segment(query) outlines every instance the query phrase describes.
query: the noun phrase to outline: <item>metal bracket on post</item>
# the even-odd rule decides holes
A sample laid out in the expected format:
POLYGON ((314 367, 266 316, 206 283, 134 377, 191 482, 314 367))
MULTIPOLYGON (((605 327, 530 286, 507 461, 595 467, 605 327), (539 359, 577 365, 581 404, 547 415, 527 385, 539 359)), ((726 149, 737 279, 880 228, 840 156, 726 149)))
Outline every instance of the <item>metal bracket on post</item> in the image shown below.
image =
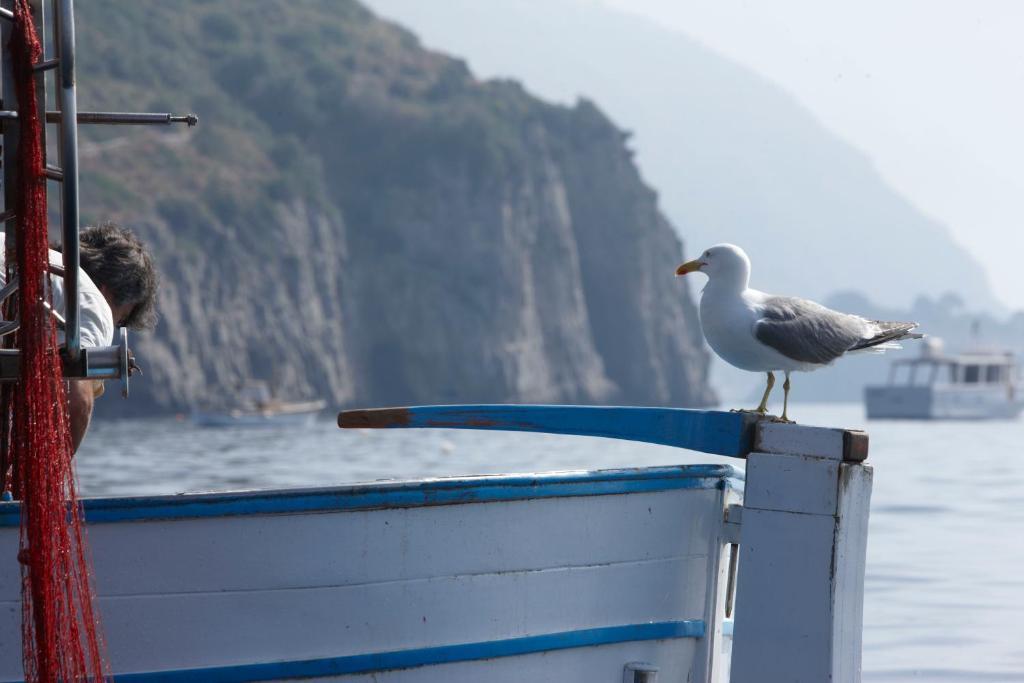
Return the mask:
POLYGON ((739 504, 732 504, 727 507, 723 522, 722 538, 723 542, 730 544, 739 544, 740 540, 742 520, 743 506, 739 504))
POLYGON ((62 355, 65 376, 99 380, 122 379, 122 397, 127 398, 129 394, 129 381, 132 374, 137 371, 141 372, 128 345, 127 329, 123 327, 118 330, 117 344, 113 346, 83 348, 77 359, 73 359, 66 353, 62 355))
POLYGON ((731 676, 732 683, 821 683, 860 683, 864 579, 872 468, 864 462, 867 456, 867 435, 860 432, 764 422, 759 424, 754 451, 748 456, 738 575, 731 676))

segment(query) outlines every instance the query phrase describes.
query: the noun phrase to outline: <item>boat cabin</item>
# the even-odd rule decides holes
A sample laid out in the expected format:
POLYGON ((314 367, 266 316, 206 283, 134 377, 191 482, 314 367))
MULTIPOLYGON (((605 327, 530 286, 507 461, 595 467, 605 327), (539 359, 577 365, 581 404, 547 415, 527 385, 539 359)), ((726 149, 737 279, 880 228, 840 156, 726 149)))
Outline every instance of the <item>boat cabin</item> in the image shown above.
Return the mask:
POLYGON ((940 384, 985 385, 1014 385, 1016 378, 1016 362, 1011 352, 971 352, 956 356, 941 356, 923 355, 918 358, 893 361, 889 375, 889 384, 910 386, 940 384))
POLYGON ((1017 417, 1024 406, 1017 394, 1017 365, 1013 353, 1005 350, 974 350, 958 354, 944 354, 940 339, 929 339, 919 357, 894 361, 891 366, 887 385, 866 387, 865 395, 868 418, 935 419, 958 418, 976 419, 1017 417))

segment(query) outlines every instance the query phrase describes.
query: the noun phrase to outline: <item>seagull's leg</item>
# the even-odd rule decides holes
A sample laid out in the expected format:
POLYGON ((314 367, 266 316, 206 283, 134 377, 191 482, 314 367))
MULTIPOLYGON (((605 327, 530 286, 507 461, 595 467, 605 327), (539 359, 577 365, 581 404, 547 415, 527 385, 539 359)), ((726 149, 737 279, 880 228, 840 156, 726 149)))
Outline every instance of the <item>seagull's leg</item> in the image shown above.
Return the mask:
POLYGON ((794 422, 787 417, 788 403, 788 396, 790 389, 790 371, 785 371, 785 380, 783 385, 784 393, 784 408, 782 414, 778 419, 779 422, 788 423, 794 422))
POLYGON ((767 404, 770 393, 773 387, 774 387, 775 379, 773 372, 769 371, 767 373, 767 385, 759 406, 753 411, 762 415, 767 414, 767 404))
POLYGON ((758 407, 754 409, 732 409, 730 412, 758 414, 764 416, 767 412, 767 402, 771 391, 774 386, 775 380, 773 372, 769 371, 767 373, 767 385, 761 401, 758 407))

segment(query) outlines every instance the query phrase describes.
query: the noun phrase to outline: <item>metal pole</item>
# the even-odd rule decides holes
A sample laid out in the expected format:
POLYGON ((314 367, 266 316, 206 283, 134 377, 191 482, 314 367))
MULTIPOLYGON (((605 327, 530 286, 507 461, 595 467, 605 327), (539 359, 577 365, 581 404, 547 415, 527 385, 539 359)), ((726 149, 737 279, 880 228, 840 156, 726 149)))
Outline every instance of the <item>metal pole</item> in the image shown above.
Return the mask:
MULTIPOLYGON (((17 151, 19 138, 20 126, 16 119, 0 121, 0 128, 3 134, 2 138, 3 190, 5 214, 12 215, 16 205, 17 169, 17 151)), ((0 60, 2 64, 2 104, 5 109, 13 110, 17 109, 17 99, 14 84, 12 60, 6 50, 0 50, 0 60)), ((16 221, 8 218, 5 222, 5 229, 7 253, 13 256, 16 236, 16 221)), ((2 47, 9 44, 14 27, 10 21, 2 21, 0 25, 2 32, 2 47)), ((10 12, 13 8, 14 0, 1 0, 0 9, 10 12)), ((13 258, 8 258, 5 277, 13 274, 13 258)))
MULTIPOLYGON (((152 113, 144 112, 80 112, 77 115, 78 124, 124 125, 166 125, 183 123, 191 127, 198 124, 198 117, 194 114, 152 113)), ((0 109, 0 121, 11 120, 18 120, 17 111, 8 109, 0 109)), ((46 111, 46 123, 60 123, 62 119, 61 111, 46 111)))
MULTIPOLYGON (((190 127, 198 124, 198 117, 193 114, 179 115, 168 113, 113 112, 112 112, 78 112, 77 117, 78 124, 134 125, 142 125, 184 123, 190 127)), ((53 123, 61 120, 61 112, 47 112, 47 122, 53 123)))
POLYGON ((77 107, 75 73, 75 45, 73 0, 56 0, 57 10, 55 14, 55 36, 54 43, 59 61, 58 78, 58 107, 61 113, 59 146, 62 175, 61 189, 62 203, 62 221, 65 304, 65 339, 68 358, 77 361, 81 348, 79 290, 80 249, 79 236, 78 153, 77 122, 77 107))

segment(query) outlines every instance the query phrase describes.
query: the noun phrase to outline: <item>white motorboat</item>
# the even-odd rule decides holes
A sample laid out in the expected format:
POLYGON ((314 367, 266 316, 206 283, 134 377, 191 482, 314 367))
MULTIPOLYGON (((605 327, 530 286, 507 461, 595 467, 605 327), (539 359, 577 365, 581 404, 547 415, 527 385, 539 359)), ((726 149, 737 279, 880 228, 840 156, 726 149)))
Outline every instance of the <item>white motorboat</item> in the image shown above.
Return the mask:
POLYGON ((896 360, 892 363, 888 384, 865 387, 866 410, 868 418, 923 419, 1008 419, 1018 417, 1024 407, 1024 399, 1018 392, 1018 369, 1013 353, 1001 350, 975 350, 953 355, 944 354, 940 340, 930 339, 922 348, 921 354, 918 358, 896 360))
POLYGON ((199 407, 192 409, 191 418, 196 425, 210 427, 302 426, 311 424, 327 404, 322 400, 306 401, 284 401, 274 396, 265 382, 251 381, 240 388, 232 404, 225 407, 199 407))

